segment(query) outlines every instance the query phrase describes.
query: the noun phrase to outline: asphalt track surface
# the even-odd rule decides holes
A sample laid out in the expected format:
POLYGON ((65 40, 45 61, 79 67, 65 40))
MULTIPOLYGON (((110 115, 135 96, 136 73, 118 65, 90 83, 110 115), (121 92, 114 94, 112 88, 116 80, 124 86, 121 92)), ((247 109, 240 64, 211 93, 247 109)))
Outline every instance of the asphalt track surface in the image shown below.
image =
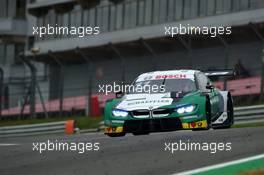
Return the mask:
POLYGON ((112 175, 149 174, 153 175, 170 174, 198 168, 202 167, 239 159, 264 153, 264 127, 250 128, 201 131, 180 131, 160 133, 155 133, 143 136, 135 136, 129 135, 119 138, 110 138, 100 133, 83 134, 71 136, 39 136, 19 138, 6 138, 0 140, 0 168, 0 175, 49 175, 53 174, 60 175, 112 175), (100 151, 85 152, 84 154, 79 154, 75 152, 69 152, 65 151, 61 152, 45 152, 41 154, 33 150, 32 142, 39 142, 53 140, 72 142, 100 142, 100 151), (173 154, 168 151, 164 151, 165 147, 164 142, 172 142, 187 141, 188 139, 192 142, 206 142, 210 143, 217 142, 232 142, 232 151, 223 151, 212 154, 208 151, 177 151, 173 154))

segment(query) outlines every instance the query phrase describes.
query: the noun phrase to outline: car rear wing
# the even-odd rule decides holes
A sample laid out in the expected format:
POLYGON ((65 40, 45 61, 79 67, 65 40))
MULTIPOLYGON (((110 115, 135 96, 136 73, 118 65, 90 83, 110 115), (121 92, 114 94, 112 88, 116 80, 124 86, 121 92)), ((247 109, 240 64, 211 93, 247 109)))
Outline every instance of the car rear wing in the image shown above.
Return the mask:
POLYGON ((236 72, 234 70, 230 69, 231 70, 222 70, 208 71, 204 71, 205 75, 209 77, 232 77, 236 75, 236 72))

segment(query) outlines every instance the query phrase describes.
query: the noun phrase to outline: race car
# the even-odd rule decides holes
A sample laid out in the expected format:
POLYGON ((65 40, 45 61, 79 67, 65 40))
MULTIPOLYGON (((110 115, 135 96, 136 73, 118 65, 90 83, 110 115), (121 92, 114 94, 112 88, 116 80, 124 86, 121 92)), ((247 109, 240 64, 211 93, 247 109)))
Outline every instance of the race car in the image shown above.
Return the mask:
POLYGON ((141 74, 132 84, 130 88, 134 90, 132 91, 116 93, 116 98, 107 101, 104 110, 105 134, 111 137, 123 136, 127 133, 131 133, 137 135, 149 134, 151 132, 156 132, 182 130, 207 130, 211 128, 216 129, 229 128, 234 124, 233 113, 233 100, 230 92, 226 91, 222 91, 214 87, 209 77, 214 76, 229 76, 233 75, 233 71, 222 71, 204 72, 197 70, 171 70, 169 71, 158 71, 141 74), (151 89, 150 87, 156 87, 151 89))

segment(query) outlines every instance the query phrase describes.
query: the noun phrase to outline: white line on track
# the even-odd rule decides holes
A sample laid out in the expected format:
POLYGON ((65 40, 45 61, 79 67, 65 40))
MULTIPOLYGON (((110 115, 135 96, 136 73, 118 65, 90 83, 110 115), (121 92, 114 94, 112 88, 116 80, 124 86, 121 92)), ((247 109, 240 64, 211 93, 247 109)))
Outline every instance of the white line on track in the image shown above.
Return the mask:
POLYGON ((21 144, 11 143, 0 143, 0 147, 11 146, 19 146, 21 144))
POLYGON ((232 161, 227 162, 205 167, 192 170, 179 173, 175 173, 171 175, 189 175, 197 173, 199 173, 211 170, 225 167, 238 164, 259 159, 264 158, 264 154, 259 154, 261 155, 258 155, 250 157, 240 159, 232 161))

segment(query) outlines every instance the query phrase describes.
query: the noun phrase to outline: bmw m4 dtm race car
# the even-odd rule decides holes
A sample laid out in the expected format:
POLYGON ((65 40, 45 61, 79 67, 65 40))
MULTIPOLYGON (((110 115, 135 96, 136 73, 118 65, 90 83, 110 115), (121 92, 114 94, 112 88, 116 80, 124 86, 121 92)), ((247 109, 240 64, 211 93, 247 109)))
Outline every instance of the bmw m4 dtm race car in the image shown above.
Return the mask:
POLYGON ((152 132, 172 131, 185 129, 188 130, 207 130, 211 128, 217 129, 220 128, 228 128, 232 126, 234 121, 233 116, 233 101, 230 92, 226 91, 222 91, 214 87, 208 77, 213 76, 225 76, 233 74, 233 72, 227 71, 210 72, 204 73, 198 70, 172 70, 170 71, 158 71, 141 74, 132 84, 133 87, 144 86, 156 86, 163 87, 162 91, 149 91, 148 93, 143 91, 139 92, 117 93, 116 98, 107 101, 104 110, 105 134, 112 137, 119 136, 123 136, 127 133, 132 133, 135 135, 148 134, 152 132))

